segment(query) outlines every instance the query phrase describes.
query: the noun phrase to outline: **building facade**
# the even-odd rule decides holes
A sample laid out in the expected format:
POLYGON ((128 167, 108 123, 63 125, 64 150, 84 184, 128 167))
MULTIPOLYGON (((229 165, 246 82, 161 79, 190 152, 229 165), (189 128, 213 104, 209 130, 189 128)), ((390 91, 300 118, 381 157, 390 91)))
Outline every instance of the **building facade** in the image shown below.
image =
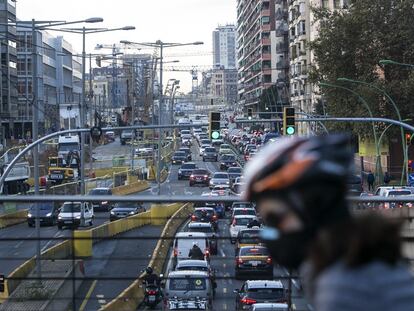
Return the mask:
POLYGON ((234 69, 237 67, 236 54, 236 27, 233 25, 227 25, 225 26, 218 26, 213 32, 213 67, 220 66, 218 67, 223 67, 226 69, 234 69))
MULTIPOLYGON (((276 42, 275 0, 238 0, 237 5, 237 50, 239 87, 238 94, 238 103, 245 111, 248 110, 258 111, 260 99, 263 91, 271 87, 275 78, 276 71, 272 67, 272 41, 274 46, 276 42)), ((285 61, 280 61, 278 68, 282 70, 286 69, 289 64, 285 61)))
POLYGON ((0 31, 0 62, 1 66, 0 87, 0 143, 4 138, 17 137, 22 131, 21 129, 27 118, 21 116, 18 109, 17 80, 17 44, 16 39, 17 31, 14 24, 16 21, 16 5, 15 1, 9 0, 0 0, 0 31))

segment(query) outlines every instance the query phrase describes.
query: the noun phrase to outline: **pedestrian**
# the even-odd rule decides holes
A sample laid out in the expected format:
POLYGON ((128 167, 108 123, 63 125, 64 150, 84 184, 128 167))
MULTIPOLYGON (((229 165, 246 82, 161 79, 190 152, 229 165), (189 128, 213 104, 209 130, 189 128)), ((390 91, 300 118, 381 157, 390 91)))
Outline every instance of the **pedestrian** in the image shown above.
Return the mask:
POLYGON ((385 172, 383 179, 385 185, 388 185, 391 180, 391 177, 389 173, 387 172, 389 171, 385 172))
POLYGON ((369 191, 373 191, 374 189, 375 176, 374 175, 372 172, 373 171, 369 171, 367 178, 368 188, 369 191))
POLYGON ((291 271, 300 271, 305 291, 314 310, 323 311, 414 311, 414 278, 408 265, 403 261, 401 252, 400 225, 378 213, 358 215, 351 214, 346 198, 347 194, 346 180, 352 171, 352 155, 349 151, 348 138, 341 136, 327 136, 306 138, 300 137, 280 140, 263 148, 246 166, 246 189, 243 200, 257 202, 256 207, 263 219, 265 226, 261 232, 261 238, 265 243, 275 264, 281 265, 291 271))

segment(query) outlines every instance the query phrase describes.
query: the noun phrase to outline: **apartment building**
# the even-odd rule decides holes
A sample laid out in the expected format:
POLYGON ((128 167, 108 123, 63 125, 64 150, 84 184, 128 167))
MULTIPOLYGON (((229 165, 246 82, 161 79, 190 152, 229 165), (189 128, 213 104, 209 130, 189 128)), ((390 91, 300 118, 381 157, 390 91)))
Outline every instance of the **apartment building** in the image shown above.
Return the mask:
MULTIPOLYGON (((276 42, 275 0, 238 0, 237 5, 237 48, 239 89, 238 92, 238 103, 245 110, 251 109, 256 112, 259 108, 259 103, 263 90, 272 86, 275 78, 272 76, 277 73, 272 68, 272 42, 276 42)), ((280 61, 278 68, 282 70, 286 69, 289 64, 285 61, 280 61)))
POLYGON ((236 27, 233 25, 226 25, 224 26, 218 26, 213 32, 213 66, 223 67, 226 69, 235 69, 237 65, 236 58, 236 27))

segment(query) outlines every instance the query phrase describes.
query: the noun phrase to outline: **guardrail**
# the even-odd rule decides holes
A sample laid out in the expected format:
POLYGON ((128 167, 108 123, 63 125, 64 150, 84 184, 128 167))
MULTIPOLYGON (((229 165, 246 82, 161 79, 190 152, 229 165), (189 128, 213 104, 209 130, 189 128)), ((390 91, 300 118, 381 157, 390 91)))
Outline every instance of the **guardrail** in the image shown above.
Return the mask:
MULTIPOLYGON (((168 260, 168 253, 172 242, 171 237, 174 236, 177 230, 188 217, 192 210, 192 204, 186 204, 184 205, 179 205, 180 207, 166 223, 163 231, 154 251, 149 264, 154 270, 155 273, 159 274, 162 272, 165 265, 168 260)), ((142 286, 142 278, 146 275, 143 273, 132 284, 113 300, 100 309, 100 311, 125 311, 136 310, 144 298, 144 290, 142 286)), ((162 206, 158 205, 153 207, 155 207, 154 220, 165 219, 168 214, 175 209, 177 209, 177 206, 162 206)))

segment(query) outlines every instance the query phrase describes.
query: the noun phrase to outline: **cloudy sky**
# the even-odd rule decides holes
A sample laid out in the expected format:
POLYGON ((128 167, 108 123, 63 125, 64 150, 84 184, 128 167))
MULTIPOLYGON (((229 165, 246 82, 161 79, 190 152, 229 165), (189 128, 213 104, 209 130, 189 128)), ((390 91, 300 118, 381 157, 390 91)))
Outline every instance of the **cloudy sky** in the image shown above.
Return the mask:
MULTIPOLYGON (((204 46, 176 48, 166 52, 166 61, 178 59, 180 63, 167 66, 186 67, 195 65, 202 66, 211 66, 213 62, 212 57, 212 32, 217 25, 221 24, 236 23, 236 0, 119 0, 115 1, 109 0, 17 0, 17 17, 22 20, 34 19, 39 20, 64 20, 69 21, 85 19, 91 17, 104 17, 104 22, 100 24, 88 24, 93 27, 117 28, 123 26, 132 25, 136 27, 136 31, 124 31, 90 35, 87 39, 87 52, 96 53, 95 46, 99 44, 110 44, 117 43, 121 40, 127 40, 137 42, 153 42, 159 39, 165 42, 177 42, 181 43, 199 41, 204 41, 204 46)), ((191 73, 170 72, 166 72, 166 79, 173 78, 180 79, 184 91, 188 91, 191 87, 191 73)), ((72 43, 76 50, 82 52, 82 36, 73 36, 65 34, 65 38, 72 43)), ((141 50, 152 54, 153 50, 141 50)))

